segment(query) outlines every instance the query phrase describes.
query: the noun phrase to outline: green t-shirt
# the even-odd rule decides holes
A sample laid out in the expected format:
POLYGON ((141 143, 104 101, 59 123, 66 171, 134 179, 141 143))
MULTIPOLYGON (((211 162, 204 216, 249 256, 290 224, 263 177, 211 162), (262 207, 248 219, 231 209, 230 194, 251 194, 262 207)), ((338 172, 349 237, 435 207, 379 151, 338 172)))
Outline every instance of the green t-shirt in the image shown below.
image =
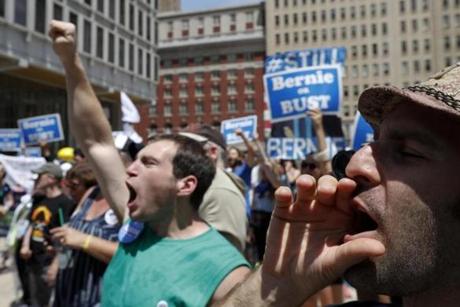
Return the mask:
POLYGON ((106 271, 104 277, 102 295, 102 306, 110 307, 119 306, 127 307, 132 306, 164 307, 179 306, 204 306, 208 303, 218 286, 227 275, 236 268, 242 266, 249 266, 243 256, 224 238, 214 228, 194 238, 182 240, 157 237, 149 227, 145 227, 140 236, 133 242, 129 244, 120 244, 106 271))

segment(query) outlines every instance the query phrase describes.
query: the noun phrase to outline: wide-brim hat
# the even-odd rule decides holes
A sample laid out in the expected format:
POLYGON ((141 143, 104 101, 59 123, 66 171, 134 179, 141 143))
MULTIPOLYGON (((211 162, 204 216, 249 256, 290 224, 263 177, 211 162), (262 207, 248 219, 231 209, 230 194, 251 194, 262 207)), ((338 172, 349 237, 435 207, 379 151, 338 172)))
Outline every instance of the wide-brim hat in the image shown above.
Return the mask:
POLYGON ((361 114, 376 131, 388 113, 401 103, 408 103, 443 112, 448 116, 460 119, 460 62, 456 64, 448 67, 432 76, 427 80, 416 85, 401 89, 393 86, 379 86, 371 87, 363 91, 358 100, 358 108, 361 114))

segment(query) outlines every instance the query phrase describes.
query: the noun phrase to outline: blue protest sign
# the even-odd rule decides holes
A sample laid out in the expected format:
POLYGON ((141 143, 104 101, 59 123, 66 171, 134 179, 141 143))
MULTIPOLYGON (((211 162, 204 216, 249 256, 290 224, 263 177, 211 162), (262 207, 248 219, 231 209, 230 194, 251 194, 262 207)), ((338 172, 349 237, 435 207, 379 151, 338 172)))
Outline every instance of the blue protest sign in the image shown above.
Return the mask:
POLYGON ((346 49, 343 47, 334 47, 330 48, 313 48, 302 50, 289 51, 281 53, 277 53, 274 55, 266 57, 265 64, 265 70, 267 74, 293 69, 315 66, 338 64, 344 64, 346 59, 346 49))
POLYGON ((51 142, 63 140, 64 138, 61 122, 60 114, 56 113, 52 114, 34 117, 26 118, 18 120, 18 125, 21 130, 23 137, 25 145, 32 145, 37 144, 41 141, 46 142, 51 142))
POLYGON ((13 151, 17 152, 20 151, 21 147, 21 131, 18 129, 0 129, 0 151, 13 151))
POLYGON ((248 116, 231 119, 226 120, 222 121, 221 126, 221 131, 228 145, 235 144, 243 142, 242 138, 235 134, 236 129, 240 129, 244 133, 249 140, 253 139, 256 132, 257 126, 257 118, 256 114, 251 116, 248 116))
MULTIPOLYGON (((301 160, 305 159, 307 155, 318 151, 317 149, 316 138, 268 138, 266 145, 267 156, 273 159, 278 159, 301 160)), ((326 143, 327 145, 329 158, 331 158, 335 155, 337 151, 344 148, 344 139, 341 137, 330 138, 332 137, 326 137, 326 143)))
POLYGON ((126 244, 131 243, 139 237, 144 228, 144 224, 145 223, 131 220, 130 221, 122 226, 119 231, 118 236, 119 241, 126 244))
POLYGON ((315 67, 310 67, 296 70, 292 70, 266 75, 264 77, 265 86, 272 122, 277 122, 291 119, 304 117, 307 110, 314 108, 320 108, 323 113, 338 113, 340 109, 341 91, 341 78, 340 69, 338 65, 333 66, 315 67))
POLYGON ((26 147, 24 152, 25 156, 30 157, 42 157, 42 155, 41 148, 39 146, 35 146, 33 147, 26 147))
POLYGON ((374 133, 373 129, 366 121, 361 115, 358 111, 355 118, 354 127, 354 129, 352 133, 352 147, 354 150, 358 150, 365 144, 373 141, 374 139, 374 133))

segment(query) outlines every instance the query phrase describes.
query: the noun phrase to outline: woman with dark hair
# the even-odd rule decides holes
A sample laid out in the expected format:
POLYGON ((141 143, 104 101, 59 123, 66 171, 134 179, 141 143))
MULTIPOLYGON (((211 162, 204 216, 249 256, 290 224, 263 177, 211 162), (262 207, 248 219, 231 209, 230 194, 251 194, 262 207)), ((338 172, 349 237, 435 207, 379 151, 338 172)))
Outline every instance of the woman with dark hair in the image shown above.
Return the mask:
POLYGON ((108 263, 114 254, 118 245, 117 238, 120 224, 112 210, 104 199, 98 186, 93 172, 86 162, 80 162, 69 171, 66 176, 66 184, 72 197, 79 204, 67 225, 52 230, 53 238, 61 247, 59 270, 56 282, 54 306, 94 306, 100 302, 100 289, 102 285, 102 278, 108 263))

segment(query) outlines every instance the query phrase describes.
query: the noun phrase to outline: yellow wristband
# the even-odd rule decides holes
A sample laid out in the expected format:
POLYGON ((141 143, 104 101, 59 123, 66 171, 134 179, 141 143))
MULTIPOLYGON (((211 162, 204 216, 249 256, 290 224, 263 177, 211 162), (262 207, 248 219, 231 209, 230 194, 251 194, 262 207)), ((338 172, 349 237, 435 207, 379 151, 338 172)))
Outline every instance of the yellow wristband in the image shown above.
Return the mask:
POLYGON ((91 239, 91 235, 88 235, 85 239, 82 245, 82 248, 85 252, 89 247, 90 241, 91 239))

